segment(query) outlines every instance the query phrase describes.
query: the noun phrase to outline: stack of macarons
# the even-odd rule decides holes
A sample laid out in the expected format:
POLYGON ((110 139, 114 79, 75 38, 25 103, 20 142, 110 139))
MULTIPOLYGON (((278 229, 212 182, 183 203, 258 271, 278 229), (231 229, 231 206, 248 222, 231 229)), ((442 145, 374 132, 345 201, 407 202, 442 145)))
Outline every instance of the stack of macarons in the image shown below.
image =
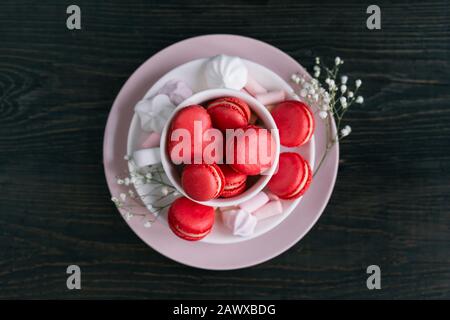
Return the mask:
MULTIPOLYGON (((309 142, 314 132, 315 126, 314 117, 309 107, 303 102, 292 100, 288 100, 277 104, 270 112, 279 130, 280 144, 286 147, 297 147, 305 144, 309 142)), ((311 183, 312 177, 312 172, 309 163, 297 153, 293 152, 285 152, 280 154, 279 162, 277 171, 272 177, 267 186, 270 191, 282 199, 296 199, 305 193, 311 183)))
POLYGON ((272 165, 275 155, 275 148, 270 131, 258 125, 250 124, 250 119, 255 117, 246 102, 236 97, 223 97, 207 102, 203 105, 190 105, 179 110, 170 123, 167 147, 169 156, 173 163, 177 165, 181 173, 181 185, 186 194, 192 199, 198 201, 206 201, 220 197, 227 198, 234 197, 244 192, 250 186, 248 176, 258 176, 272 165), (196 135, 194 122, 201 122, 201 131, 205 132, 209 129, 215 129, 222 138, 223 146, 220 161, 211 161, 211 159, 205 159, 205 149, 210 142, 203 134, 196 135), (182 155, 184 151, 178 145, 184 141, 173 139, 173 133, 177 129, 184 129, 191 135, 191 155, 182 155), (259 148, 260 140, 267 144, 267 152, 269 160, 262 160, 259 150, 253 150, 259 148), (230 139, 234 139, 233 144, 226 140, 226 129, 240 129, 233 134, 230 139), (178 161, 179 156, 189 161, 178 161), (256 159, 251 157, 250 153, 257 154, 256 159), (249 141, 256 141, 259 143, 253 144, 249 141), (238 146, 244 147, 238 150, 238 146))

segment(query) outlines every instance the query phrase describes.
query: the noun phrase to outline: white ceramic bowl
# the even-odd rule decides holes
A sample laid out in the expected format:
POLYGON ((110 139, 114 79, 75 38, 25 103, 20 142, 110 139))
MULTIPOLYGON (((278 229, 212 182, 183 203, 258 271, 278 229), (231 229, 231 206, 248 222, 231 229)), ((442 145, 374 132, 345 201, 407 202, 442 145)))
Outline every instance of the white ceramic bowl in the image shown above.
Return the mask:
POLYGON ((277 168, 280 151, 280 141, 277 127, 270 113, 264 105, 248 94, 239 91, 228 89, 210 89, 196 93, 181 103, 175 110, 167 122, 162 132, 160 144, 161 156, 162 165, 170 181, 180 193, 196 202, 209 206, 218 207, 235 206, 251 198, 261 191, 267 184, 277 168), (245 101, 256 115, 263 122, 266 129, 270 130, 274 139, 276 148, 275 155, 275 159, 272 165, 251 187, 241 194, 230 198, 219 198, 201 202, 190 198, 184 191, 181 185, 181 178, 175 167, 172 163, 167 152, 167 144, 169 127, 175 114, 181 109, 190 105, 197 104, 202 104, 210 100, 230 96, 239 98, 245 101))

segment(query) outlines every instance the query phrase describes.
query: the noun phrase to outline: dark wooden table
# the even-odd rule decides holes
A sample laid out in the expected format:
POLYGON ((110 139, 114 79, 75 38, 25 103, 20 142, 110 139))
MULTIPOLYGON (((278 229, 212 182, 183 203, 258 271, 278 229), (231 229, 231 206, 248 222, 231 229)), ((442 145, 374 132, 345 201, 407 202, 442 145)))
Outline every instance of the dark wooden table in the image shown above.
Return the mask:
POLYGON ((0 5, 0 298, 282 298, 450 298, 450 3, 445 1, 376 2, 382 9, 382 30, 371 31, 366 28, 368 2, 356 3, 344 0, 339 4, 299 1, 259 1, 252 5, 239 1, 146 1, 142 0, 116 1, 4 1, 0 5), (194 269, 174 262, 153 251, 140 241, 123 221, 112 204, 103 173, 102 158, 103 131, 112 102, 124 82, 143 61, 164 47, 188 37, 211 33, 234 33, 261 39, 283 50, 309 68, 316 55, 332 59, 337 55, 345 59, 344 69, 351 77, 363 79, 364 107, 348 111, 348 121, 354 132, 341 146, 340 168, 334 193, 321 219, 302 241, 278 257, 259 266, 230 272, 217 272, 194 269), (74 2, 82 9, 82 30, 70 32, 66 27, 66 7, 74 2), (76 263, 82 268, 82 290, 66 290, 66 267, 76 263), (366 289, 366 266, 379 264, 382 274, 382 290, 366 289))

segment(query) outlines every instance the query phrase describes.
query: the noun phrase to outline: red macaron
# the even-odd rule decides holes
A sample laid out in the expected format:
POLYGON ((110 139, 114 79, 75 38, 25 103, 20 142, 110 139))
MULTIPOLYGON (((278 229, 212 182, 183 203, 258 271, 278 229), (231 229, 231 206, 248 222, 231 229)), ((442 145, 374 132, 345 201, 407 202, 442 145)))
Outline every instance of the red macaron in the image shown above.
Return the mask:
POLYGON ((234 97, 224 97, 215 100, 207 104, 207 111, 211 117, 212 122, 214 127, 220 130, 224 131, 227 129, 232 129, 244 127, 248 124, 251 114, 250 109, 246 102, 238 98, 234 97))
POLYGON ((185 197, 181 197, 174 201, 168 211, 168 222, 171 230, 180 238, 191 241, 196 241, 205 237, 211 230, 215 219, 214 208, 197 203, 185 197))
POLYGON ((242 193, 246 188, 247 175, 236 171, 226 164, 219 165, 219 166, 225 178, 225 182, 224 189, 221 194, 221 197, 228 198, 236 196, 242 193))
POLYGON ((241 130, 236 130, 235 134, 226 142, 226 163, 230 165, 235 171, 248 175, 258 175, 271 167, 274 161, 276 148, 275 142, 269 130, 253 125, 249 125, 241 130), (234 139, 234 142, 229 140, 234 139))
POLYGON ((308 142, 311 138, 313 134, 315 126, 315 123, 313 114, 308 106, 300 101, 289 100, 277 104, 271 112, 273 118, 279 130, 280 141, 281 145, 288 147, 294 147, 302 145, 308 142))
POLYGON ((185 166, 182 171, 181 180, 182 187, 183 189, 189 197, 197 201, 207 201, 219 197, 224 189, 225 183, 225 178, 219 166, 215 164, 191 164, 185 166))
MULTIPOLYGON (((167 150, 172 161, 177 164, 184 163, 193 163, 196 156, 199 160, 203 160, 203 150, 209 142, 204 140, 203 133, 212 127, 211 118, 206 109, 199 105, 191 105, 179 110, 172 120, 169 131, 168 136, 167 150), (191 145, 190 155, 184 155, 185 149, 181 148, 181 147, 186 145, 184 138, 180 139, 175 134, 177 129, 183 129, 190 135, 189 137, 191 145), (201 126, 201 132, 195 132, 194 128, 197 121, 201 126), (200 148, 195 149, 195 145, 200 146, 200 148)), ((179 133, 181 134, 184 132, 180 130, 179 133)))
POLYGON ((308 162, 299 155, 299 154, 291 152, 280 153, 278 171, 273 175, 267 186, 270 192, 276 195, 282 199, 294 199, 299 197, 304 194, 309 187, 312 180, 312 172, 308 162))

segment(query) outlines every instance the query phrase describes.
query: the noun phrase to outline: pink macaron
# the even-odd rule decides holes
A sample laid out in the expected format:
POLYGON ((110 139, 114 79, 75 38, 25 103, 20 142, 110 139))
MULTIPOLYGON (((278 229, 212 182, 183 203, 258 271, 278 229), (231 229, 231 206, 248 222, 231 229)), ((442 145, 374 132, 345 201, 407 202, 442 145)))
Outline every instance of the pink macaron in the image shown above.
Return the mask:
MULTIPOLYGON (((167 148, 169 156, 174 163, 193 163, 195 158, 203 159, 203 149, 207 146, 209 142, 204 140, 204 132, 212 127, 211 118, 206 109, 199 105, 190 105, 178 111, 171 122, 168 136, 167 148), (183 143, 183 140, 176 137, 177 129, 184 129, 189 133, 191 141, 190 156, 184 155, 185 149, 181 148, 178 150, 177 146, 181 147, 183 143), (196 123, 200 125, 201 130, 200 134, 196 134, 194 129, 196 123), (200 146, 196 151, 195 145, 200 146), (181 161, 181 159, 189 159, 185 161, 181 161)), ((183 133, 181 130, 177 132, 183 133)))
POLYGON ((249 107, 246 102, 238 98, 234 97, 224 97, 215 100, 207 104, 207 111, 211 117, 212 123, 214 127, 220 130, 224 131, 227 129, 232 129, 244 127, 248 124, 250 118, 251 112, 249 107))
POLYGON ((315 126, 314 116, 309 107, 305 104, 299 101, 289 100, 278 104, 272 109, 271 113, 279 131, 281 145, 288 147, 294 147, 302 145, 308 142, 311 138, 313 134, 315 126))
POLYGON ((221 194, 221 197, 228 198, 236 196, 240 194, 246 190, 247 175, 236 171, 228 165, 224 164, 219 165, 219 166, 225 178, 225 182, 224 189, 221 194))
POLYGON ((299 155, 299 154, 291 152, 280 153, 278 171, 273 175, 267 186, 270 192, 282 199, 294 199, 299 197, 304 194, 309 187, 312 180, 312 172, 308 162, 299 155))
POLYGON ((192 241, 200 240, 210 233, 215 219, 214 208, 197 203, 185 197, 181 197, 174 201, 168 211, 168 221, 170 229, 179 237, 185 240, 192 241))
POLYGON ((207 201, 219 197, 224 189, 225 183, 225 178, 219 166, 215 164, 191 164, 185 166, 182 171, 181 180, 182 188, 191 199, 198 201, 207 201))
POLYGON ((255 125, 249 125, 240 131, 237 130, 236 134, 229 139, 226 144, 226 163, 230 165, 235 171, 248 175, 258 175, 271 167, 275 158, 276 147, 275 142, 269 130, 255 125), (229 140, 234 139, 234 141, 229 140))

